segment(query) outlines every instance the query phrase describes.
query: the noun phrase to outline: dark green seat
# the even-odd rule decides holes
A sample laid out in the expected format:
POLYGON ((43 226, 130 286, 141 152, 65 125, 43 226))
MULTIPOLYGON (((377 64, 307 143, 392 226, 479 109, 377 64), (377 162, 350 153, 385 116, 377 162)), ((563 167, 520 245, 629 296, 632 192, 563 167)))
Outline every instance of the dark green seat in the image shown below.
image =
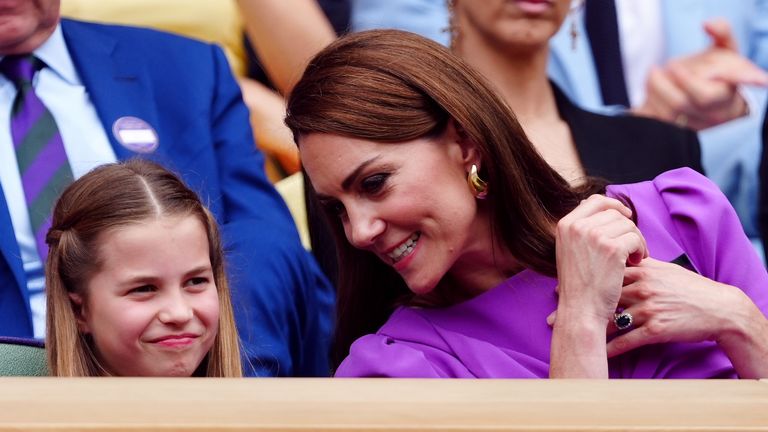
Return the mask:
POLYGON ((48 372, 46 354, 43 342, 30 339, 7 337, 0 337, 0 376, 47 376, 48 372))

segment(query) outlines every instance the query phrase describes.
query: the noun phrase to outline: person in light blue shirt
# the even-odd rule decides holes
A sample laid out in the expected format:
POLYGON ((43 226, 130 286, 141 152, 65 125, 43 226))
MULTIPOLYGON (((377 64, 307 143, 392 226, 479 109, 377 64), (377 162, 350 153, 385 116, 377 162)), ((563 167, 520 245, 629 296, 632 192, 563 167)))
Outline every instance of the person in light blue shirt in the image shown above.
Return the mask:
MULTIPOLYGON (((763 248, 759 241, 757 221, 758 167, 761 149, 760 128, 768 95, 765 88, 765 76, 759 76, 754 65, 766 69, 768 64, 768 2, 757 0, 740 0, 725 2, 683 1, 650 1, 636 2, 616 0, 616 8, 623 65, 632 112, 690 127, 698 131, 702 149, 702 162, 708 177, 715 181, 736 209, 745 230, 760 253, 763 248), (714 80, 704 90, 714 92, 720 87, 728 91, 733 98, 718 100, 718 106, 739 107, 729 112, 712 115, 704 96, 699 100, 689 93, 698 73, 706 74, 714 80), (698 112, 696 102, 702 107, 698 112)), ((623 111, 627 108, 607 105, 603 102, 598 75, 584 22, 584 7, 572 10, 570 21, 552 40, 549 75, 574 102, 589 110, 604 112, 623 111)))
POLYGON ((381 28, 391 28, 409 31, 431 39, 447 46, 449 42, 449 35, 446 29, 448 25, 448 13, 445 0, 352 0, 350 24, 352 31, 358 31, 381 28))

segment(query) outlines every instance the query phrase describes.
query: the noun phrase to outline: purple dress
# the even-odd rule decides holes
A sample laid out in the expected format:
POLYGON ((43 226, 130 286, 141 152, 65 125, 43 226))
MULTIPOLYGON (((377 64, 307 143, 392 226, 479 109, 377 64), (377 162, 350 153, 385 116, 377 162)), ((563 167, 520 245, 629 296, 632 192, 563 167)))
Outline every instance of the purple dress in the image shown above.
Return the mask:
MULTIPOLYGON (((337 370, 336 377, 507 378, 548 378, 552 330, 545 319, 558 306, 555 291, 556 280, 526 269, 492 289, 466 302, 440 309, 398 308, 376 334, 363 336, 351 346, 350 354, 337 370)), ((665 173, 650 181, 634 184, 609 186, 607 195, 628 197, 636 208, 639 228, 646 238, 651 257, 671 262, 684 254, 698 273, 709 278, 741 288, 765 314, 768 310, 768 274, 744 233, 735 212, 719 189, 705 177, 686 167, 665 173)), ((610 378, 737 378, 730 361, 714 342, 650 344, 609 360, 610 378)))

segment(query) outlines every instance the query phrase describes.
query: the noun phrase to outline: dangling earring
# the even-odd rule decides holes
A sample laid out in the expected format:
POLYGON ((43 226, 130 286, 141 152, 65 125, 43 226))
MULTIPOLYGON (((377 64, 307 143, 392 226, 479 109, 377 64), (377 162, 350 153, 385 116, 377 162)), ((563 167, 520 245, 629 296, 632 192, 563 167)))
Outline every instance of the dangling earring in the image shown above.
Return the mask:
POLYGON ((457 48, 460 35, 459 27, 458 27, 455 16, 455 9, 454 0, 447 0, 446 3, 448 14, 448 26, 441 30, 449 34, 449 47, 453 52, 457 48))
POLYGON ((572 0, 570 8, 568 14, 568 18, 570 22, 571 49, 575 51, 577 47, 577 43, 579 34, 578 29, 578 22, 577 24, 578 17, 576 16, 578 12, 584 5, 584 0, 572 0))
POLYGON ((467 182, 474 196, 478 199, 485 199, 487 196, 488 183, 483 180, 479 177, 478 172, 477 166, 473 164, 467 177, 467 182))

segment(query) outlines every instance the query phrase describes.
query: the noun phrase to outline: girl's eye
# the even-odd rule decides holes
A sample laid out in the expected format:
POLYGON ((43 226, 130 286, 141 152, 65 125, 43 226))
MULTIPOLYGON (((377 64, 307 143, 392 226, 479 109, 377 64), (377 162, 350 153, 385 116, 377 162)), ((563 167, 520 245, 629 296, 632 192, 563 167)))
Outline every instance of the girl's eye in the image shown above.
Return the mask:
POLYGON ((152 285, 146 284, 148 285, 144 285, 130 289, 127 294, 143 294, 150 293, 156 291, 156 287, 152 285))
POLYGON ((209 284, 210 278, 206 277, 193 277, 186 281, 186 288, 191 292, 201 292, 205 291, 209 284))
POLYGON ((374 194, 380 192, 385 184, 390 174, 379 173, 367 177, 361 181, 360 186, 362 191, 366 193, 370 193, 374 194))
POLYGON ((204 277, 195 277, 190 279, 187 283, 188 286, 192 286, 206 284, 208 281, 208 279, 204 277))

